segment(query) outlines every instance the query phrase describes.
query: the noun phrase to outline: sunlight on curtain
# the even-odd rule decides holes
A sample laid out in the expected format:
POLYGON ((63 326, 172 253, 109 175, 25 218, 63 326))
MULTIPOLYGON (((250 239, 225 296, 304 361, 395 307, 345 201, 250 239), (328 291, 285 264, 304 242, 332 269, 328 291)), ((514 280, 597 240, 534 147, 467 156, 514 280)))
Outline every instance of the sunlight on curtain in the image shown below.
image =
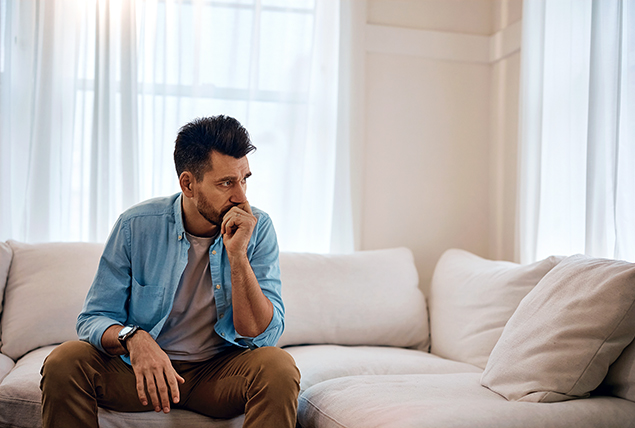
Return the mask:
POLYGON ((537 0, 524 2, 521 91, 520 158, 521 183, 519 206, 518 241, 520 262, 530 262, 554 254, 584 253, 591 256, 635 260, 635 0, 537 0))
POLYGON ((224 114, 236 117, 248 129, 258 150, 248 158, 254 175, 250 180, 248 194, 251 203, 268 212, 276 225, 282 250, 326 252, 330 251, 335 180, 338 66, 339 1, 291 0, 169 0, 123 1, 52 0, 31 2, 0 0, 0 156, 0 200, 7 201, 0 210, 0 240, 11 238, 26 241, 104 241, 118 215, 135 202, 179 191, 172 158, 174 137, 182 125, 196 117, 224 114))

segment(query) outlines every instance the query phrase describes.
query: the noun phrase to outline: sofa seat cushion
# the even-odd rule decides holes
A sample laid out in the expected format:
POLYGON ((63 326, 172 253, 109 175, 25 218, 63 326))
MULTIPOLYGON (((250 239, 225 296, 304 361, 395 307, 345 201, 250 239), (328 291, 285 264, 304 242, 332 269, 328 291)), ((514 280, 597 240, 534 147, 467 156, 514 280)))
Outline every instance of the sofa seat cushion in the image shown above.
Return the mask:
MULTIPOLYGON (((41 427, 41 410, 40 371, 43 361, 56 346, 49 346, 32 351, 18 360, 14 368, 0 384, 0 427, 30 428, 41 427)), ((99 413, 100 427, 105 428, 125 427, 130 428, 194 427, 201 428, 239 428, 243 426, 244 416, 226 420, 210 418, 187 410, 174 409, 168 414, 152 412, 130 413, 116 412, 100 408, 99 413)))
POLYGON ((480 428, 518 428, 623 427, 632 426, 635 419, 635 403, 615 397, 596 397, 549 404, 522 402, 510 402, 480 385, 480 375, 476 373, 453 374, 362 376, 333 379, 311 387, 299 399, 299 421, 303 427, 320 428, 395 428, 415 427, 420 428, 480 428))
POLYGON ((244 420, 244 415, 230 419, 215 419, 190 411, 179 409, 173 409, 167 414, 153 412, 127 413, 117 412, 101 408, 99 408, 99 420, 100 428, 172 428, 176 427, 181 428, 242 428, 244 420))
POLYGON ((4 354, 0 354, 0 383, 5 378, 8 373, 12 370, 15 365, 14 361, 10 358, 4 354))
POLYGON ((41 426, 41 392, 39 386, 41 376, 40 371, 43 361, 56 346, 48 346, 33 351, 18 360, 14 368, 4 379, 0 385, 0 426, 32 428, 41 426))
POLYGON ((335 378, 358 375, 418 374, 469 373, 482 373, 481 369, 471 365, 445 359, 423 351, 390 347, 380 347, 358 346, 352 347, 332 345, 313 345, 311 346, 298 346, 285 348, 294 358, 302 376, 301 381, 301 390, 303 391, 323 381, 335 378))

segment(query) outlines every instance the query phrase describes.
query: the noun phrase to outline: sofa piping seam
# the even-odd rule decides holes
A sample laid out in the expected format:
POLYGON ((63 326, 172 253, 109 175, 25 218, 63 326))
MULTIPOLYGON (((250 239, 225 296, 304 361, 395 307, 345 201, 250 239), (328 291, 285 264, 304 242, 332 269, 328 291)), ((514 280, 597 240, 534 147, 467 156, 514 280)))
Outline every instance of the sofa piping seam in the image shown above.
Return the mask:
POLYGON ((347 428, 347 427, 337 420, 320 409, 321 408, 315 404, 317 403, 315 403, 308 398, 304 397, 300 397, 301 400, 305 400, 306 401, 319 413, 323 416, 330 420, 338 425, 343 428, 347 428))
POLYGON ((10 401, 13 402, 29 403, 41 405, 41 401, 35 401, 26 399, 16 398, 6 396, 4 397, 0 397, 0 402, 10 401))

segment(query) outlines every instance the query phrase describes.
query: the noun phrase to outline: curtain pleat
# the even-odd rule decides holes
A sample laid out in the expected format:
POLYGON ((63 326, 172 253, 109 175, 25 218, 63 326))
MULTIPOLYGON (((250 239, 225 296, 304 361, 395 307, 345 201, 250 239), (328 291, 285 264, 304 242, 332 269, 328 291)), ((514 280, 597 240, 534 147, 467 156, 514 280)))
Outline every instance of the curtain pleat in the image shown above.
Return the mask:
POLYGON ((537 0, 524 3, 521 94, 519 218, 517 240, 519 261, 530 262, 554 254, 582 253, 596 257, 618 258, 635 261, 635 205, 632 200, 635 189, 635 140, 632 125, 635 121, 635 100, 632 94, 635 71, 632 58, 634 49, 632 11, 635 0, 537 0))

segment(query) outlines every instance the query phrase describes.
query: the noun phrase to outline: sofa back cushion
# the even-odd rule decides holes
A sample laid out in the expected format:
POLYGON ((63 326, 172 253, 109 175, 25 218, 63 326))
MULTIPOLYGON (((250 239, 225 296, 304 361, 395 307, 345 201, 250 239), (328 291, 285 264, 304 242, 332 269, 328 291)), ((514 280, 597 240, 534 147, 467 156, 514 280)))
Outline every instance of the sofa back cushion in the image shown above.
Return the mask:
POLYGON ((520 265, 512 262, 487 260, 466 251, 457 249, 450 249, 443 254, 436 265, 432 281, 429 299, 431 342, 431 352, 442 357, 471 364, 484 369, 490 354, 501 334, 505 325, 516 309, 520 302, 542 278, 548 272, 561 261, 563 257, 553 257, 528 265, 520 265))
POLYGON ((282 291, 286 309, 286 321, 285 330, 279 342, 279 346, 307 344, 379 345, 427 349, 429 341, 428 320, 425 297, 418 287, 418 276, 412 252, 405 248, 358 252, 347 255, 328 255, 293 253, 281 253, 280 260, 283 286, 282 291))
POLYGON ((9 241, 13 254, 13 258, 9 271, 5 293, 5 304, 1 322, 3 339, 1 352, 16 360, 33 349, 52 344, 77 339, 75 327, 77 317, 82 308, 85 297, 94 277, 104 244, 82 243, 62 243, 28 244, 13 241, 9 241))
MULTIPOLYGON (((7 277, 12 258, 12 251, 8 243, 4 242, 0 242, 0 316, 2 315, 3 309, 3 300, 7 277)), ((0 330, 0 349, 2 345, 1 329, 0 330)))
MULTIPOLYGON (((292 253, 280 253, 280 259, 286 315, 286 329, 278 345, 307 344, 378 345, 427 348, 429 343, 428 320, 425 298, 418 287, 418 277, 411 251, 403 248, 360 252, 348 255, 327 255, 292 253)), ((3 340, 1 351, 15 360, 35 348, 77 339, 75 328, 76 320, 96 271, 104 244, 82 243, 59 243, 31 244, 9 241, 13 257, 7 280, 5 306, 1 321, 3 340)))

